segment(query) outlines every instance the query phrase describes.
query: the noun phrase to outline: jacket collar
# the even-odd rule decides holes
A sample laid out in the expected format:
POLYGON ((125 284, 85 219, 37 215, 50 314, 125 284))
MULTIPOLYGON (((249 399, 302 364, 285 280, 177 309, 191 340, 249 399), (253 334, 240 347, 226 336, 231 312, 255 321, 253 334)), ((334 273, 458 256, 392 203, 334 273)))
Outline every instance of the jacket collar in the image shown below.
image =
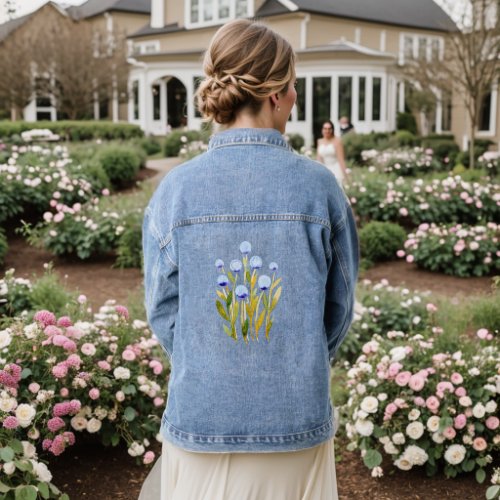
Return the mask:
POLYGON ((231 145, 253 144, 270 145, 284 148, 292 151, 292 149, 281 133, 275 129, 261 128, 234 128, 215 134, 210 140, 208 146, 208 150, 231 145))

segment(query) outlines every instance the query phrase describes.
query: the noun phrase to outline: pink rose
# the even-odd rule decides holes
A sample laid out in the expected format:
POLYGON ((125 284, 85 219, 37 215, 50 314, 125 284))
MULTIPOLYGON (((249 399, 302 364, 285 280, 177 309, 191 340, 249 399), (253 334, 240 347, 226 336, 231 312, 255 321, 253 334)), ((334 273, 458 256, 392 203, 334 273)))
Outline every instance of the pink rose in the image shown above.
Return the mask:
POLYGON ((125 349, 122 354, 122 358, 127 361, 133 361, 136 359, 136 355, 135 354, 132 350, 128 349, 125 349))
POLYGON ((95 388, 91 388, 89 392, 89 396, 92 400, 96 400, 100 397, 100 393, 99 389, 95 388))
POLYGON ((145 465, 150 464, 154 461, 155 457, 155 456, 154 452, 150 451, 148 451, 144 454, 143 458, 143 462, 145 465))
POLYGON ((398 258, 402 258, 406 255, 404 250, 398 250, 396 254, 398 258))
POLYGON ((407 371, 403 371, 403 372, 398 373, 395 379, 396 384, 402 387, 407 385, 411 377, 411 372, 407 371))
POLYGON ((472 445, 475 450, 480 452, 485 450, 487 447, 487 443, 484 438, 480 437, 476 437, 473 441, 472 445))
POLYGON ((389 367, 388 372, 390 377, 395 377, 399 372, 403 366, 398 362, 393 362, 389 367))
POLYGON ((10 430, 16 429, 18 427, 19 423, 16 417, 14 416, 7 416, 3 421, 3 427, 10 430))
POLYGON ((67 397, 69 394, 69 390, 66 388, 64 387, 60 389, 60 395, 63 397, 67 397))
POLYGON ((406 256, 406 261, 409 263, 413 263, 414 261, 414 256, 410 254, 406 256))
POLYGON ((430 313, 434 313, 437 312, 438 308, 433 304, 432 303, 428 303, 426 306, 426 310, 430 313))
POLYGON ((42 324, 44 328, 49 325, 55 325, 56 323, 56 319, 55 315, 51 312, 46 310, 42 310, 37 312, 34 316, 34 320, 41 323, 42 324))
POLYGON ((467 420, 466 416, 464 414, 460 414, 456 416, 454 420, 454 427, 459 430, 464 428, 466 426, 467 420))
POLYGON ((153 401, 153 403, 155 407, 159 407, 163 405, 164 401, 164 399, 159 397, 155 397, 153 401))
POLYGON ((455 391, 455 395, 460 398, 461 397, 466 396, 467 392, 465 388, 463 387, 458 387, 455 391))
POLYGON ((421 397, 415 397, 414 399, 414 403, 416 406, 425 407, 426 403, 424 399, 421 397))
POLYGON ((493 430, 497 429, 499 427, 500 423, 500 419, 494 416, 491 416, 487 418, 485 424, 488 429, 493 430))
POLYGON ((38 383, 34 382, 32 383, 30 383, 28 387, 29 391, 35 394, 40 390, 40 386, 38 383))
POLYGON ((455 438, 456 434, 456 432, 454 428, 450 426, 444 429, 443 432, 444 437, 451 440, 455 438))
POLYGON ((52 368, 52 373, 55 378, 62 378, 66 376, 68 371, 68 369, 66 365, 59 363, 52 368))
POLYGON ((410 378, 408 385, 412 390, 417 392, 421 390, 424 386, 425 382, 424 378, 418 375, 412 375, 410 378))
POLYGON ((129 317, 129 313, 128 310, 125 306, 121 305, 116 305, 115 308, 115 310, 118 314, 126 319, 130 318, 129 317))
POLYGON ((65 427, 65 422, 59 417, 54 417, 50 419, 49 419, 47 423, 47 426, 50 432, 54 433, 61 429, 65 427))
POLYGON ((489 333, 487 329, 483 328, 480 328, 476 333, 477 337, 478 337, 483 340, 487 338, 488 334, 489 333))
POLYGON ((103 370, 109 371, 111 368, 111 366, 107 361, 101 360, 97 362, 98 367, 103 370))
POLYGON ((456 372, 451 375, 451 382, 456 385, 458 385, 462 383, 463 382, 463 378, 462 375, 456 372))
POLYGON ((57 322, 57 326, 63 327, 66 328, 72 326, 72 324, 71 319, 67 316, 63 316, 59 318, 57 322))
POLYGON ((434 413, 436 412, 440 405, 440 403, 437 397, 433 396, 431 396, 426 399, 426 405, 429 410, 434 413))

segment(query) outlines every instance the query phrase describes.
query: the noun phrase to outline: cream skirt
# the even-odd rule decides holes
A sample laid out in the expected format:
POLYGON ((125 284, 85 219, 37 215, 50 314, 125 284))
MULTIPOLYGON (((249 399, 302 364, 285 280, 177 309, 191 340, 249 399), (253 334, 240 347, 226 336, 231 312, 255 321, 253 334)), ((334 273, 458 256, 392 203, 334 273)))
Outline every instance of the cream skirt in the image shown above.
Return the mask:
POLYGON ((148 476, 142 488, 139 500, 338 500, 335 467, 334 444, 333 439, 313 448, 293 452, 273 453, 195 453, 185 451, 167 442, 163 444, 162 456, 157 462, 148 476))

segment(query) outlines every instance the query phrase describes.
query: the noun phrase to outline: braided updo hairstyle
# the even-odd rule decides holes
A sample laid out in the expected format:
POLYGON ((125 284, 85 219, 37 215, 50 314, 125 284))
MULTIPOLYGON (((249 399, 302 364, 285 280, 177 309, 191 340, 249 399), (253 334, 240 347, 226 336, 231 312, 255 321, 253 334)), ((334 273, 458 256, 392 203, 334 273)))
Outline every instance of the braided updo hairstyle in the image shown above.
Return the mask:
POLYGON ((204 70, 206 77, 201 83, 196 93, 198 109, 203 116, 210 121, 215 121, 220 124, 229 124, 234 121, 238 112, 243 108, 248 108, 254 113, 258 113, 265 99, 274 94, 286 91, 294 75, 295 56, 291 45, 277 33, 262 24, 247 20, 236 20, 226 24, 219 29, 214 36, 204 58, 204 70))

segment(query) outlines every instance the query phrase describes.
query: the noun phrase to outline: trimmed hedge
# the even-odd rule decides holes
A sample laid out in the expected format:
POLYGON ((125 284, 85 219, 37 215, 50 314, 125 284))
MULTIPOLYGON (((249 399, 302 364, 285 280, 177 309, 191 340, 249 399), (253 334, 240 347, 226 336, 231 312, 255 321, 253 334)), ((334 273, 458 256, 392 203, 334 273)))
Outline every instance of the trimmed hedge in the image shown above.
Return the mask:
POLYGON ((401 112, 397 114, 397 126, 396 124, 397 130, 408 131, 415 135, 417 134, 417 126, 415 118, 412 113, 401 113, 401 112))
POLYGON ((174 157, 179 156, 181 150, 188 142, 195 141, 202 141, 207 143, 211 134, 210 130, 188 130, 184 131, 180 130, 174 130, 167 135, 164 142, 164 153, 166 157, 174 157))
POLYGON ((59 136, 63 139, 71 141, 78 141, 96 139, 112 140, 115 139, 128 139, 136 137, 143 137, 144 133, 139 126, 127 123, 116 123, 109 121, 44 121, 32 122, 18 121, 14 122, 8 121, 0 121, 0 138, 9 138, 13 136, 18 136, 25 131, 35 129, 48 129, 59 136))
POLYGON ((113 146, 106 146, 98 152, 95 161, 101 165, 109 180, 114 187, 125 187, 131 184, 137 175, 143 161, 142 151, 135 147, 129 146, 113 146))
POLYGON ((364 226, 359 233, 361 255, 368 260, 372 262, 377 262, 391 260, 396 258, 396 251, 404 247, 403 246, 407 236, 405 231, 400 225, 389 222, 384 222, 372 221, 364 226))

